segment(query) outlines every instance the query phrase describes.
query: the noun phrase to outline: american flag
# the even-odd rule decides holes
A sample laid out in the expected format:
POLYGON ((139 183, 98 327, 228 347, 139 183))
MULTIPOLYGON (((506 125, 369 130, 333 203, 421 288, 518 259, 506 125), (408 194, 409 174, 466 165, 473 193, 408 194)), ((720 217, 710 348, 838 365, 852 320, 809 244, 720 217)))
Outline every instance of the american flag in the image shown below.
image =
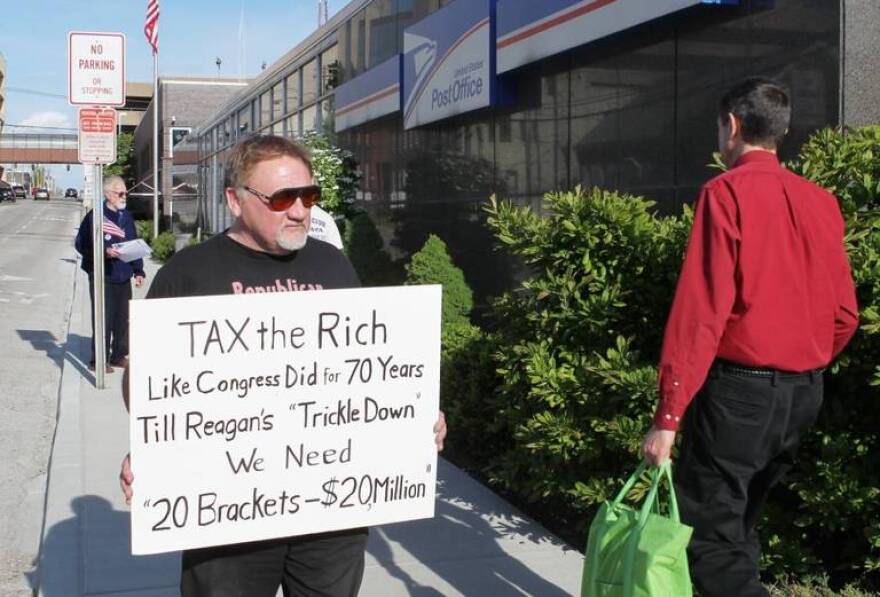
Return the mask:
POLYGON ((125 239, 125 232, 117 225, 105 217, 102 226, 102 230, 105 235, 109 235, 125 239))
POLYGON ((144 28, 144 32, 148 42, 152 48, 154 54, 158 53, 158 30, 159 8, 159 4, 158 0, 148 0, 147 7, 145 24, 144 28))

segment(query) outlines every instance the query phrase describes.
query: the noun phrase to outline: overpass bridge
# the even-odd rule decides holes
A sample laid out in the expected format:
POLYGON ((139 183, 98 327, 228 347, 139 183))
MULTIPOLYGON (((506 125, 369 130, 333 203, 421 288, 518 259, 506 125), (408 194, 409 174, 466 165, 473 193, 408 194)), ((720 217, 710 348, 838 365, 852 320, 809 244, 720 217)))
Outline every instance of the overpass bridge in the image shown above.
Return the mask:
POLYGON ((43 133, 21 134, 4 134, 0 135, 0 164, 77 164, 78 138, 76 134, 49 134, 43 133))

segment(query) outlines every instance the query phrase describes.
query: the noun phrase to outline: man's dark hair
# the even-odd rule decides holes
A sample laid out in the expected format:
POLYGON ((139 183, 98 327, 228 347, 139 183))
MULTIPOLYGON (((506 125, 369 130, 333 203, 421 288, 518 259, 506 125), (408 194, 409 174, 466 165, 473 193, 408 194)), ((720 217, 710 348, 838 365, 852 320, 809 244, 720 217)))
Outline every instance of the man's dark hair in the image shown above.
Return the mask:
POLYGON ((719 105, 719 117, 723 125, 727 120, 727 114, 733 114, 741 124, 742 138, 747 144, 773 149, 780 145, 789 127, 791 112, 790 98, 787 89, 781 84, 771 79, 753 76, 739 83, 723 95, 719 105))
POLYGON ((225 188, 236 188, 244 186, 257 164, 267 160, 285 156, 300 160, 306 165, 310 174, 314 174, 309 152, 305 147, 287 138, 279 136, 257 134, 246 138, 235 145, 228 156, 225 165, 225 188))

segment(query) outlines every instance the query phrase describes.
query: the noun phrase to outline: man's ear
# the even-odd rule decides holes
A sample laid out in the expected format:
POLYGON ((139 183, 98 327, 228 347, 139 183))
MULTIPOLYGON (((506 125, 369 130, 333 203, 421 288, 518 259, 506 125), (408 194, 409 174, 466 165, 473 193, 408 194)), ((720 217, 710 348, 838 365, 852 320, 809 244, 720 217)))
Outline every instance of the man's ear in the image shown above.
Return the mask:
POLYGON ((738 118, 734 114, 729 112, 726 116, 725 126, 727 127, 730 133, 729 138, 734 139, 740 135, 741 131, 741 124, 738 118))
POLYGON ((229 210, 235 218, 239 218, 241 214, 241 207, 240 202, 241 200, 237 193, 236 189, 229 187, 225 188, 225 196, 229 210))

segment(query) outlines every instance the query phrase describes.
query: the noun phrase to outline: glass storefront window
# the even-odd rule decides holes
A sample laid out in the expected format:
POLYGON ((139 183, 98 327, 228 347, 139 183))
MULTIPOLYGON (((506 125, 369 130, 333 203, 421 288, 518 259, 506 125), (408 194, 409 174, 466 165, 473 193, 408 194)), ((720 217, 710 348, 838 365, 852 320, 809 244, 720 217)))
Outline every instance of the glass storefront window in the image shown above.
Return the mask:
POLYGON ((259 114, 258 127, 265 127, 271 120, 271 103, 270 92, 268 90, 259 96, 259 114))
MULTIPOLYGON (((597 186, 651 197, 667 206, 672 197, 669 191, 674 186, 675 164, 674 134, 675 58, 674 29, 670 27, 654 29, 641 36, 636 47, 623 48, 609 56, 596 57, 594 52, 581 51, 575 56, 571 77, 571 159, 573 170, 573 183, 588 187, 597 186)), ((711 152, 703 162, 709 162, 711 152)))
POLYGON ((279 81, 272 89, 272 120, 277 119, 285 114, 284 105, 284 87, 283 81, 279 81))
POLYGON ((295 71, 285 79, 286 95, 286 113, 295 112, 299 106, 299 71, 295 71))
POLYGON ((317 99, 317 82, 318 77, 317 60, 314 59, 305 64, 302 70, 302 103, 307 104, 317 99))
POLYGON ((295 114, 287 118, 286 123, 286 135, 289 137, 295 138, 299 137, 300 133, 299 120, 299 114, 295 114))
POLYGON ((398 52, 398 45, 396 8, 397 0, 374 0, 367 6, 365 15, 366 23, 366 34, 367 62, 364 69, 371 68, 385 61, 398 52))
POLYGON ((334 45, 329 49, 321 54, 321 81, 320 94, 324 94, 337 87, 340 82, 340 67, 339 60, 338 45, 334 45))
POLYGON ((520 75, 516 91, 519 109, 500 115, 495 122, 496 153, 495 174, 499 195, 535 199, 549 191, 567 187, 569 180, 568 155, 569 139, 568 72, 558 64, 546 63, 540 71, 531 71, 520 75))
POLYGON ((317 122, 316 124, 317 112, 317 104, 315 104, 303 110, 302 115, 302 133, 316 130, 317 122))
POLYGON ((401 3, 399 11, 403 17, 409 12, 411 15, 411 22, 413 23, 418 21, 440 8, 444 4, 439 0, 400 0, 401 3))
POLYGON ((238 115, 238 130, 239 134, 244 134, 253 130, 251 119, 251 106, 249 105, 239 110, 238 115))
POLYGON ((366 54, 365 39, 366 35, 365 16, 365 11, 360 11, 350 20, 347 33, 349 46, 346 58, 346 80, 353 78, 365 70, 366 54))
POLYGON ((321 129, 325 135, 332 138, 335 134, 334 127, 334 96, 329 96, 320 103, 321 125, 321 129))

